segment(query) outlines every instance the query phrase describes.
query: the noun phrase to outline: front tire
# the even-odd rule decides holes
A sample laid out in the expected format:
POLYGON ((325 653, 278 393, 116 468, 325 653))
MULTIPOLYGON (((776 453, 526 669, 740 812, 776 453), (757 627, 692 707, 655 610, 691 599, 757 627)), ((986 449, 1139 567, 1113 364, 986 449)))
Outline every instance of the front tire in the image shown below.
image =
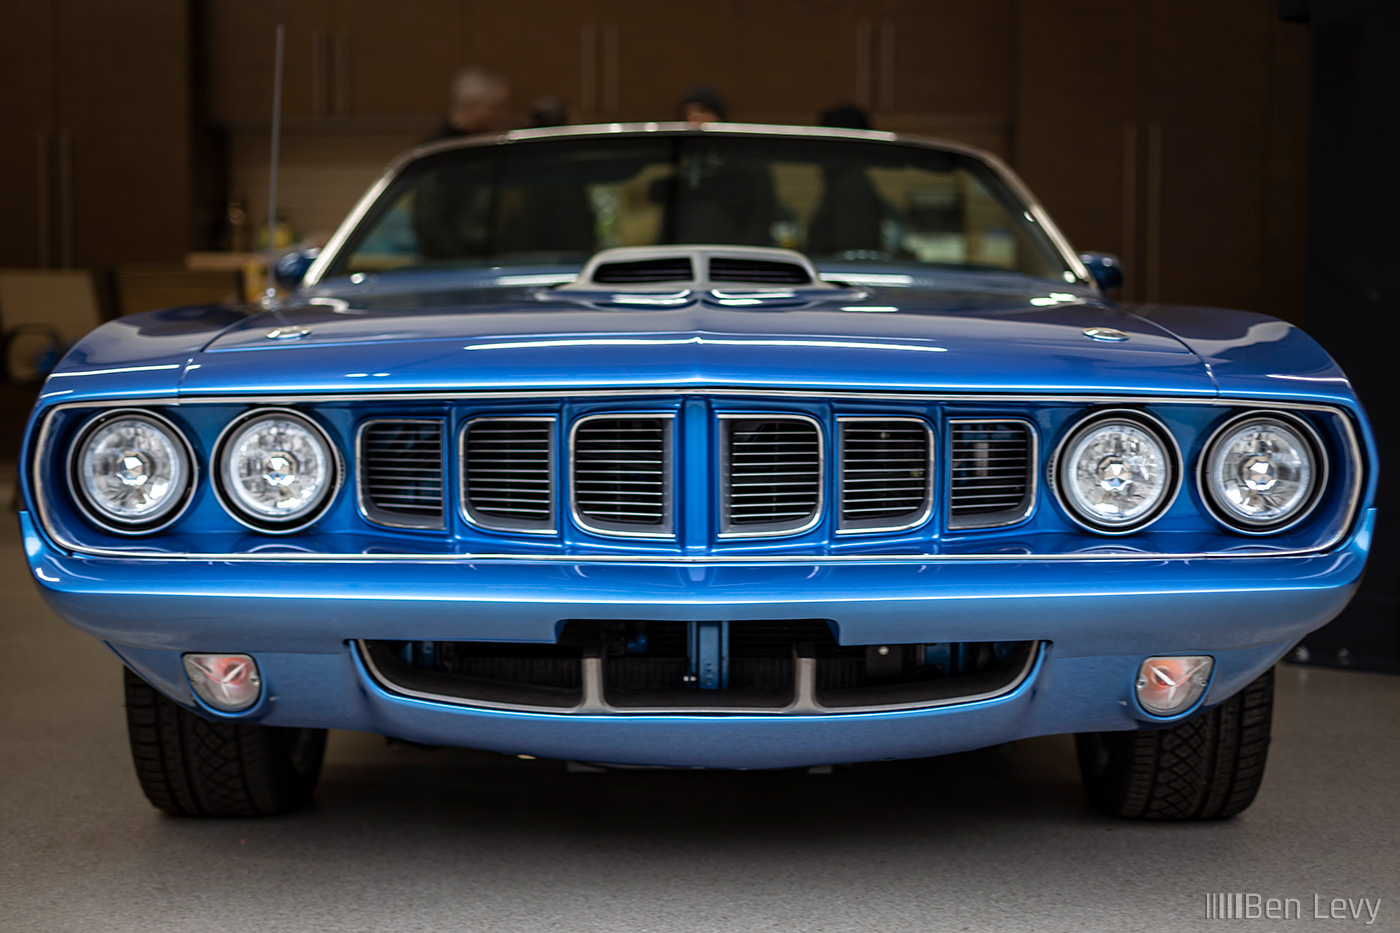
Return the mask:
POLYGON ((179 816, 270 816, 295 810, 309 800, 320 775, 327 730, 272 727, 207 720, 179 706, 128 669, 124 671, 129 739, 138 780, 149 801, 160 810, 179 816))
POLYGON ((1208 712, 1170 728, 1134 731, 1083 733, 1076 736, 1080 768, 1085 788, 1094 804, 1112 815, 1135 819, 1172 821, 1224 819, 1242 812, 1253 802, 1263 777, 1270 738, 1275 672, 1270 669, 1233 697, 1208 712))

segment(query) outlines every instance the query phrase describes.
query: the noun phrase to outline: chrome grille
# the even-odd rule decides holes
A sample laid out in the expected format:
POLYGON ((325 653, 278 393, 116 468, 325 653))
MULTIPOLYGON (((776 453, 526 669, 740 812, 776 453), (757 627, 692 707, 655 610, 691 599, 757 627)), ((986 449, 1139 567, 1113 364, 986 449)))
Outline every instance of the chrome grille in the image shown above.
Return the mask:
POLYGON ((848 417, 839 419, 841 452, 839 530, 845 532, 893 530, 912 527, 927 517, 931 503, 931 435, 927 423, 917 418, 848 417))
POLYGON ((554 417, 489 417, 476 419, 468 423, 462 439, 462 468, 465 508, 469 521, 487 529, 549 532, 554 530, 553 487, 554 483, 553 456, 554 417))
POLYGON ((1028 423, 1017 420, 953 420, 949 422, 950 440, 950 464, 949 527, 957 529, 988 527, 1013 523, 1027 517, 1033 505, 1036 451, 1034 432, 1028 423))
POLYGON ((436 419, 387 419, 366 422, 360 430, 357 460, 360 502, 366 517, 377 523, 398 527, 442 529, 444 525, 444 488, 442 422, 436 419))
POLYGON ((732 536, 770 535, 799 532, 815 524, 821 515, 823 454, 820 430, 815 422, 807 418, 740 415, 723 417, 723 481, 721 534, 732 536))
POLYGON ((670 482, 670 416, 623 417, 608 415, 583 418, 574 425, 572 445, 572 504, 576 520, 584 528, 606 534, 637 536, 667 536, 671 535, 670 482))

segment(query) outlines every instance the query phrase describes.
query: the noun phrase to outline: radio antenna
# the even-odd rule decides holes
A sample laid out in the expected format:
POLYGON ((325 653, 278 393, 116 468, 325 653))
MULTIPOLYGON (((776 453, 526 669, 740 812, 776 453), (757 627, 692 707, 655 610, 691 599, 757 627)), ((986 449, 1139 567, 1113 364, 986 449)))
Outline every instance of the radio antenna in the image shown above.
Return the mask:
POLYGON ((281 109, 285 28, 284 23, 284 0, 276 0, 276 27, 271 135, 271 155, 268 200, 267 231, 267 276, 263 304, 275 309, 277 302, 275 275, 277 252, 275 240, 277 220, 278 176, 280 147, 281 109))

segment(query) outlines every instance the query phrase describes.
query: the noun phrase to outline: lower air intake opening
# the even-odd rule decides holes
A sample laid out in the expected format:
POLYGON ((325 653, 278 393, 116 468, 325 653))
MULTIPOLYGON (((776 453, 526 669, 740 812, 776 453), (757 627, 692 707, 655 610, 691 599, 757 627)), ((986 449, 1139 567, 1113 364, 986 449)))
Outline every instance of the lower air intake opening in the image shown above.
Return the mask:
POLYGON ((1028 677, 1041 643, 1030 641, 839 645, 833 623, 821 619, 723 622, 571 620, 564 624, 558 644, 439 641, 362 641, 361 649, 373 676, 388 688, 410 695, 468 705, 574 712, 662 714, 752 712, 811 714, 922 708, 989 698, 1009 692, 1028 677))

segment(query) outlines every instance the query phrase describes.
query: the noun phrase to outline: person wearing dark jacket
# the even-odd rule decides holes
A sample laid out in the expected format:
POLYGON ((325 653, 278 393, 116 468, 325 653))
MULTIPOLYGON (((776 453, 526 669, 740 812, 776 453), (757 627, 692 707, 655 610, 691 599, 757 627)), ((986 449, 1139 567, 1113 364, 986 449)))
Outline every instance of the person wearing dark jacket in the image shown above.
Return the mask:
MULTIPOLYGON (((413 226, 420 256, 430 263, 485 256, 491 248, 494 205, 490 186, 473 177, 465 177, 460 173, 445 168, 420 188, 413 211, 413 226)), ((511 93, 509 83, 499 74, 479 68, 465 68, 453 79, 451 100, 442 129, 431 141, 502 131, 510 125, 511 93)))

